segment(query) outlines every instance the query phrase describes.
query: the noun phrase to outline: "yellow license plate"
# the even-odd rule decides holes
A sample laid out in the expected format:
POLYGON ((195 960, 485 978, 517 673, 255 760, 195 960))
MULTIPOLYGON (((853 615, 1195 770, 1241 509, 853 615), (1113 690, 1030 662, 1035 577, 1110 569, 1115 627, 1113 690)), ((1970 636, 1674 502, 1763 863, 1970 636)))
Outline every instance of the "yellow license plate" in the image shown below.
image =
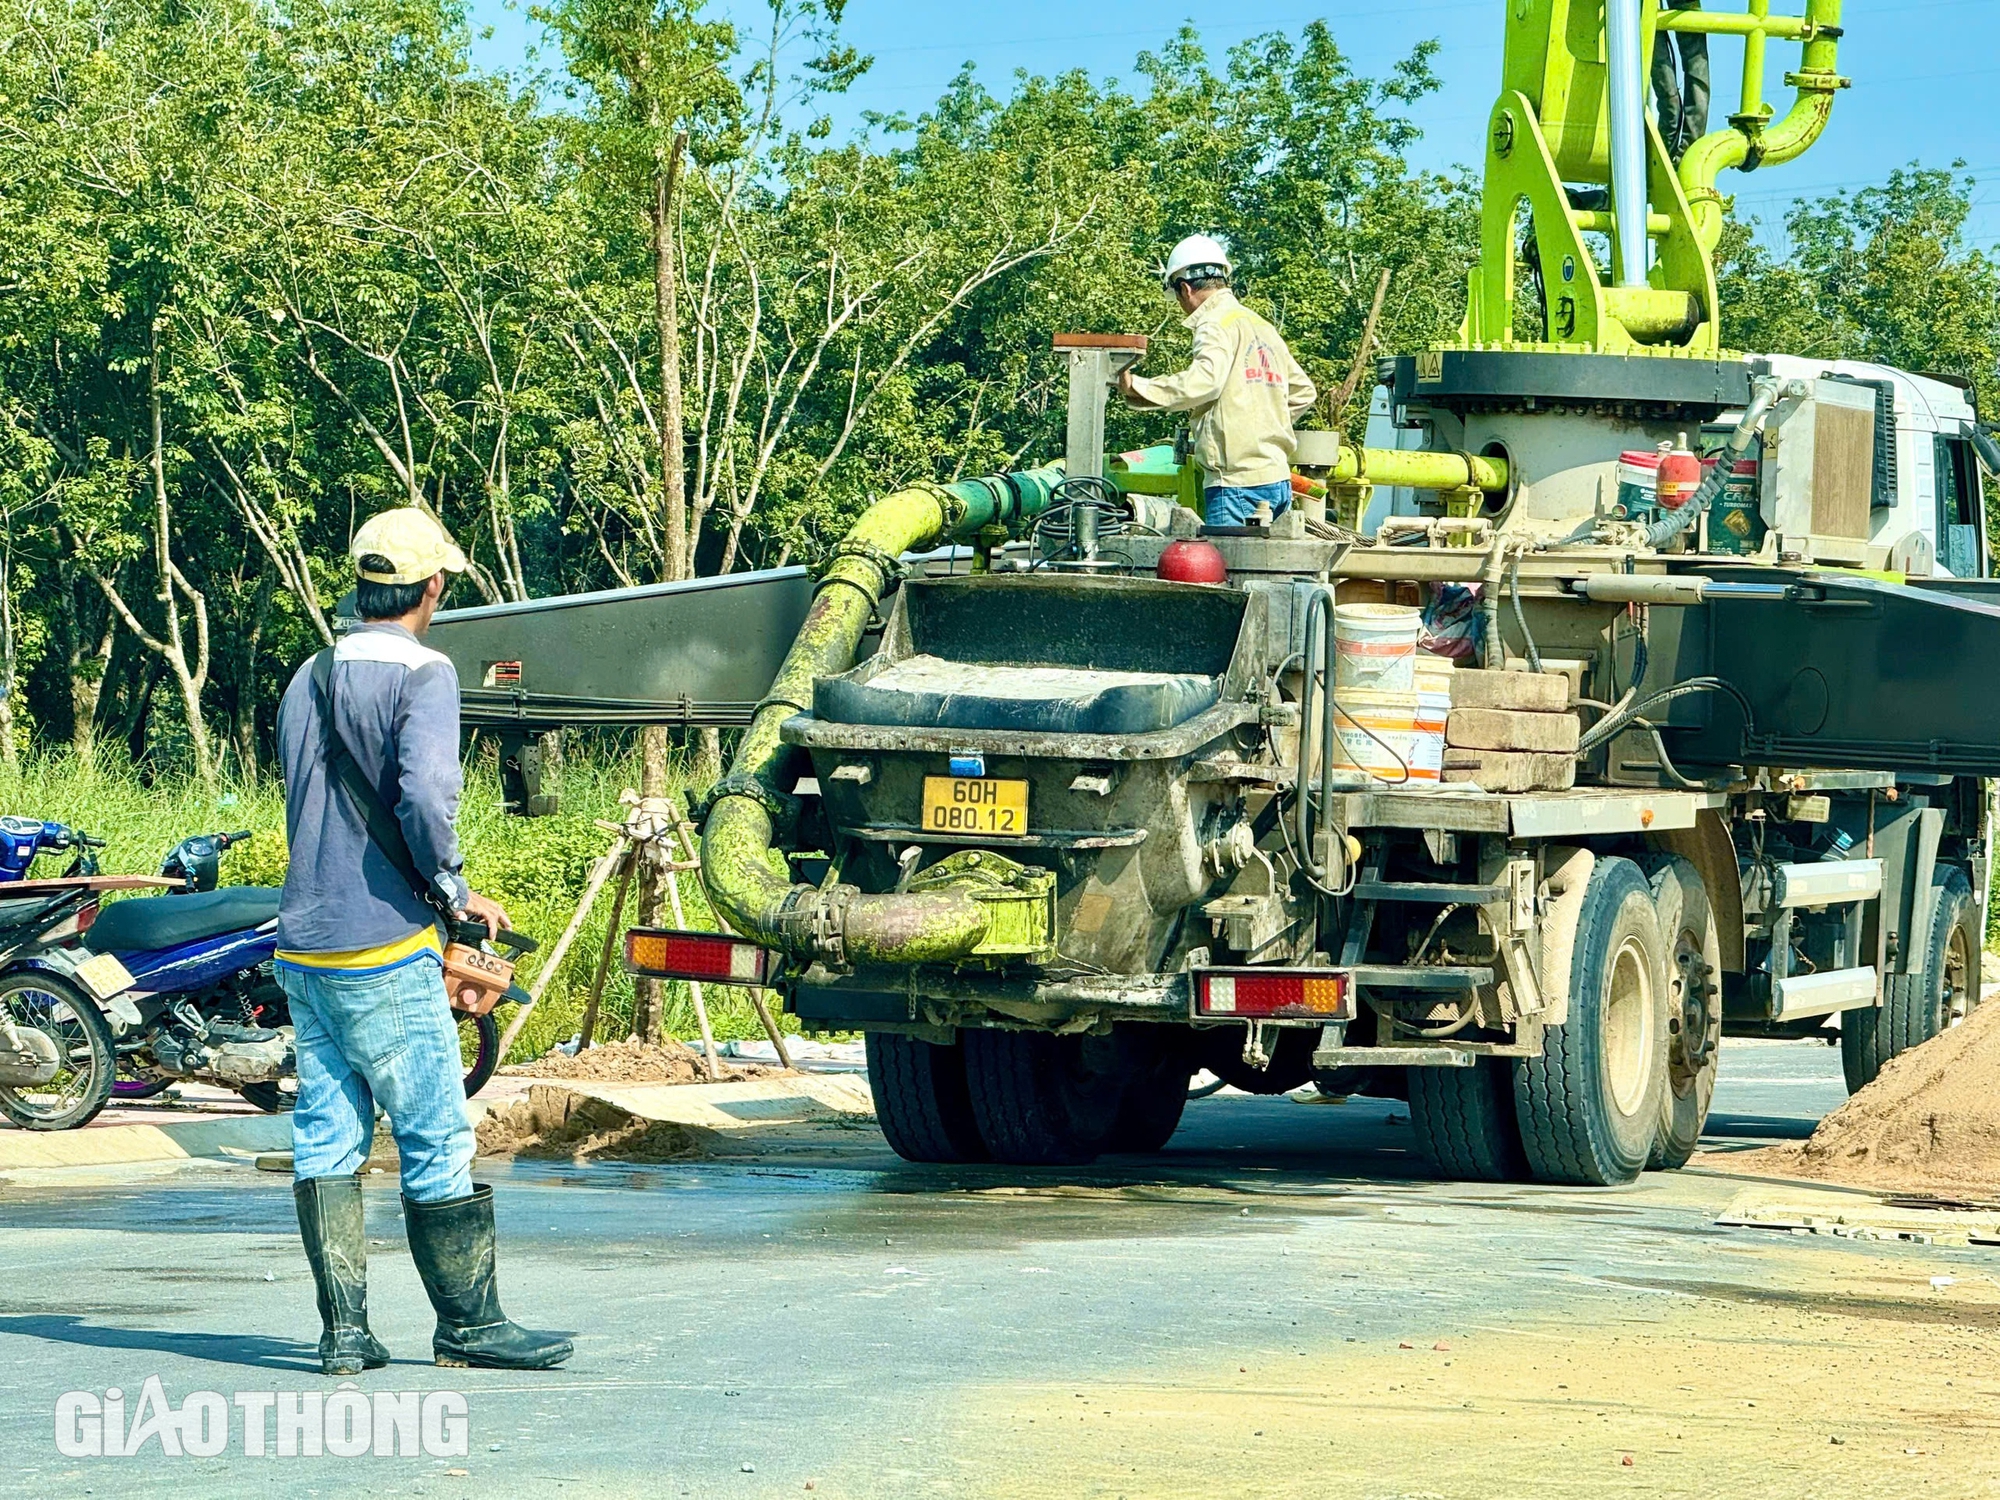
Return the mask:
POLYGON ((1023 836, 1027 830, 1028 783, 1024 780, 945 777, 926 777, 924 782, 922 826, 926 832, 1009 837, 1023 836))
POLYGON ((114 955, 106 953, 93 956, 75 965, 75 975, 100 999, 108 1000, 134 987, 136 980, 114 955))

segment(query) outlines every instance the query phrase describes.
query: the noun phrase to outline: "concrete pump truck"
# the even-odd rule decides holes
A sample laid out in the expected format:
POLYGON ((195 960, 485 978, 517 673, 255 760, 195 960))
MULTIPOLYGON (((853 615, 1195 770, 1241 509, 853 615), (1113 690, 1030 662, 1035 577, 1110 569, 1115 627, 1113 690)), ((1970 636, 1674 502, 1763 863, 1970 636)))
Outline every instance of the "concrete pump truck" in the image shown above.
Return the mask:
POLYGON ((770 985, 808 1029, 864 1033, 882 1131, 906 1159, 1052 1165, 1163 1146, 1199 1067, 1261 1094, 1305 1086, 1408 1098, 1416 1143, 1444 1175, 1604 1185, 1686 1162, 1698 1143, 1726 1036, 1838 1038, 1850 1087, 1962 1016, 1978 995, 1988 856, 1986 777, 2000 774, 2000 702, 1972 674, 2000 656, 2000 598, 1988 582, 1982 483, 2000 464, 1963 379, 1728 348, 1713 259, 1726 215, 1721 176, 1789 163, 1821 135, 1839 89, 1840 0, 1657 11, 1641 0, 1507 0, 1504 75, 1486 127, 1482 247, 1458 341, 1383 359, 1365 446, 1301 433, 1295 507, 1267 525, 1207 529, 1176 497, 1200 482, 1168 449, 1105 459, 1104 396, 1135 340, 1072 336, 1068 452, 1048 468, 898 491, 869 507, 814 581, 798 572, 440 617, 435 638, 458 659, 476 712, 514 732, 511 772, 532 780, 532 728, 664 716, 744 727, 702 827, 702 879, 727 933, 631 932, 634 972, 770 985), (1741 107, 1674 158, 1648 110, 1644 79, 1670 32, 1741 44, 1741 107), (633 653, 652 609, 702 646, 633 653), (1784 114, 1764 102, 1768 52, 1795 50, 1784 114), (1220 554, 1222 582, 1180 567, 1192 547, 1220 554), (739 667, 716 687, 718 636, 739 667))

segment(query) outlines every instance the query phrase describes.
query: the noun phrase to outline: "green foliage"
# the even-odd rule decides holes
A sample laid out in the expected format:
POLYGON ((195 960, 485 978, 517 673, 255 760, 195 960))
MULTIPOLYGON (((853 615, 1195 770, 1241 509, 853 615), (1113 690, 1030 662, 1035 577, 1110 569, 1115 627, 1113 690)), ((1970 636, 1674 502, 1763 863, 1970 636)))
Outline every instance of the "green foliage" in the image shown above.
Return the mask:
MULTIPOLYGON (((14 520, 5 584, 21 615, 6 643, 30 744, 116 743, 151 776, 174 766, 251 781, 269 742, 277 689, 326 632, 354 522, 383 505, 423 503, 442 516, 475 560, 460 603, 649 581, 666 574, 657 303, 649 212, 675 134, 691 142, 676 206, 687 501, 700 573, 820 556, 870 495, 910 479, 982 472, 1043 457, 1061 442, 1063 383, 1049 336, 1065 328, 1151 330, 1164 368, 1186 339, 1152 272, 1165 246, 1190 228, 1221 229, 1237 243, 1250 296, 1283 322, 1317 376, 1344 370, 1380 266, 1396 269, 1385 334, 1423 344, 1449 331, 1472 242, 1464 184, 1408 171, 1409 109, 1435 86, 1428 43, 1381 81, 1355 75, 1324 23, 1243 43, 1212 64, 1189 29, 1140 62, 1136 92, 1075 74, 1017 77, 1000 97, 966 71, 922 118, 885 120, 856 141, 831 140, 819 106, 869 65, 841 36, 842 0, 778 0, 729 17, 701 0, 551 0, 534 11, 561 49, 562 72, 517 79, 479 73, 456 0, 67 0, 12 8, 0 36, 0 511, 14 520)), ((1120 414, 1116 442, 1157 439, 1159 422, 1120 414)))

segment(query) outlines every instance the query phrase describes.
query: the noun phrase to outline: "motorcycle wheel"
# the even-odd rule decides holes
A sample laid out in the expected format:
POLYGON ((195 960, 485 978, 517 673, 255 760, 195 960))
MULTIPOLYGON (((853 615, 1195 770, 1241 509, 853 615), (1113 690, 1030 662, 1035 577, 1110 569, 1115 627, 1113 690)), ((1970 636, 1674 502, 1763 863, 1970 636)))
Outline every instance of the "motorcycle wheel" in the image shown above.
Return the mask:
POLYGON ((463 1081, 464 1093, 468 1099, 477 1094, 491 1078, 499 1063, 500 1028, 495 1017, 489 1013, 477 1016, 460 1015, 458 1021, 462 1060, 468 1065, 463 1081))
POLYGON ((48 1082, 25 1088, 0 1087, 0 1112, 23 1129, 50 1131, 79 1128, 101 1111, 111 1096, 116 1067, 113 1033, 97 1004, 69 979, 39 970, 19 970, 0 976, 0 1002, 16 1025, 39 1030, 52 1039, 65 1063, 48 1082))
POLYGON ((134 1101, 155 1097, 170 1087, 177 1080, 147 1076, 134 1076, 123 1072, 113 1080, 112 1095, 120 1101, 134 1101))
POLYGON ((295 1107, 297 1095, 297 1078, 289 1075, 278 1080, 242 1085, 237 1091, 245 1100, 266 1113, 289 1113, 295 1107))

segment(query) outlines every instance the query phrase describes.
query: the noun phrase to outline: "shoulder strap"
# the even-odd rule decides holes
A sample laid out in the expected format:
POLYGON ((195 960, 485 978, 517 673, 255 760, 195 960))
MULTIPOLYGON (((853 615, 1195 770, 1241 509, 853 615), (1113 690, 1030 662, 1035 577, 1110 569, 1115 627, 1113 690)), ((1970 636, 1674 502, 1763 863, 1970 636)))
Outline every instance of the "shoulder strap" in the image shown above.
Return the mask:
POLYGON ((333 685, 333 647, 317 652, 312 663, 312 682, 321 695, 327 733, 325 759, 329 771, 360 813, 370 839, 421 900, 435 905, 435 894, 419 874, 398 820, 362 771, 345 740, 336 718, 333 685))

